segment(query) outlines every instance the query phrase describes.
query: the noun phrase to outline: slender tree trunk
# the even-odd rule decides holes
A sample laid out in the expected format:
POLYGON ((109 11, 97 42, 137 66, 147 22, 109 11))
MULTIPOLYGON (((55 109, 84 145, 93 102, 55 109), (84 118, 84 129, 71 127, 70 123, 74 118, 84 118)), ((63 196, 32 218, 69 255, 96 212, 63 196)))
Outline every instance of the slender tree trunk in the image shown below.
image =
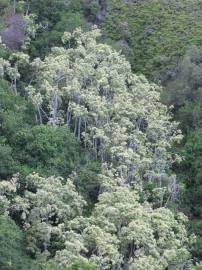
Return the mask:
POLYGON ((78 130, 77 137, 79 141, 81 138, 81 117, 79 117, 78 120, 78 130))
POLYGON ((96 137, 94 140, 95 156, 96 161, 98 158, 98 140, 96 137))
POLYGON ((16 0, 13 0, 13 9, 15 15, 16 12, 16 0))
POLYGON ((66 122, 69 127, 71 120, 71 113, 68 111, 67 110, 67 114, 66 119, 67 117, 66 122))
POLYGON ((77 131, 77 126, 78 118, 76 116, 75 124, 74 133, 75 138, 76 137, 77 131))
POLYGON ((29 0, 27 0, 26 3, 26 8, 25 15, 28 16, 29 14, 30 7, 30 3, 29 0))
POLYGON ((11 86, 15 95, 17 95, 17 80, 15 77, 12 81, 11 86))
POLYGON ((42 124, 43 120, 42 122, 42 117, 40 108, 41 107, 37 106, 37 110, 39 117, 39 123, 42 124))
POLYGON ((105 156, 103 148, 101 151, 101 162, 104 163, 105 161, 105 156))
POLYGON ((133 166, 134 165, 130 164, 128 166, 127 172, 128 170, 127 175, 127 182, 130 183, 131 183, 131 182, 133 178, 133 166))
POLYGON ((58 98, 56 92, 51 98, 51 105, 50 103, 51 111, 51 119, 52 117, 51 122, 54 126, 57 124, 57 118, 58 102, 58 98))
POLYGON ((35 116, 35 121, 37 125, 38 122, 38 116, 36 111, 35 116))
POLYGON ((101 256, 99 251, 98 250, 99 262, 99 270, 104 270, 104 268, 102 260, 102 256, 101 256))
MULTIPOLYGON (((85 135, 87 131, 87 124, 86 117, 84 121, 85 129, 85 135)), ((87 148, 86 142, 86 138, 84 138, 85 149, 86 148, 87 148)))
POLYGON ((48 115, 47 114, 42 108, 43 107, 39 106, 40 111, 43 113, 47 120, 49 119, 48 115))

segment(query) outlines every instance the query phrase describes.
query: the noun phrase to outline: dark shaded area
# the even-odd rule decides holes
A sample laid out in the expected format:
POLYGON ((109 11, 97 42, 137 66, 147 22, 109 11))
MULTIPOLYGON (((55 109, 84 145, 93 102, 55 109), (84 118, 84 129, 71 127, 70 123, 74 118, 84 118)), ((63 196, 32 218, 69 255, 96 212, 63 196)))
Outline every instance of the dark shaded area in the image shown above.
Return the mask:
POLYGON ((41 268, 40 267, 36 265, 36 261, 31 260, 27 254, 26 251, 26 245, 25 236, 23 233, 15 223, 8 217, 4 216, 0 216, 0 269, 3 270, 41 270, 41 268))
POLYGON ((25 34, 26 28, 26 24, 22 18, 21 15, 17 14, 11 14, 7 17, 6 18, 4 24, 5 24, 5 28, 0 32, 0 34, 2 38, 2 42, 9 48, 15 50, 19 50, 23 43, 26 37, 26 32, 25 34))

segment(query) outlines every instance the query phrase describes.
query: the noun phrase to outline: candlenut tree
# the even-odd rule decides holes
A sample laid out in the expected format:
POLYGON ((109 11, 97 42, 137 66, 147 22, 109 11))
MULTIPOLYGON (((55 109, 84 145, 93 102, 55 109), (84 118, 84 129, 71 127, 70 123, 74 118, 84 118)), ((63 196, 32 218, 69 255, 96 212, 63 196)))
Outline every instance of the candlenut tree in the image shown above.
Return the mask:
POLYGON ((65 258, 68 263, 72 262, 74 258, 78 258, 80 251, 84 248, 81 241, 79 241, 80 236, 76 235, 69 227, 69 222, 82 215, 82 210, 85 202, 77 192, 71 179, 64 180, 62 177, 53 177, 44 178, 35 173, 34 173, 26 177, 26 187, 24 193, 18 191, 20 187, 17 176, 13 177, 10 181, 0 181, 0 213, 4 214, 9 213, 15 220, 21 224, 26 233, 28 241, 28 246, 27 248, 32 255, 43 258, 43 260, 50 257, 54 258, 55 255, 59 256, 65 252, 65 258))
POLYGON ((13 91, 16 96, 18 92, 17 89, 17 84, 20 78, 21 78, 20 69, 22 68, 26 68, 29 64, 29 56, 26 54, 22 52, 15 52, 10 55, 9 60, 6 60, 2 58, 0 58, 0 78, 2 77, 8 76, 9 80, 11 83, 11 88, 13 91))
POLYGON ((84 230, 85 234, 85 242, 88 246, 86 247, 91 250, 91 260, 97 264, 100 269, 158 270, 171 269, 182 269, 190 255, 187 249, 189 241, 185 226, 187 220, 183 214, 179 213, 175 215, 168 209, 162 207, 155 209, 148 203, 140 204, 136 191, 129 190, 127 187, 118 187, 112 192, 105 192, 99 196, 99 200, 91 216, 91 225, 84 230))
POLYGON ((76 261, 90 262, 100 270, 132 270, 136 269, 141 270, 157 270, 174 269, 179 270, 186 265, 190 255, 188 251, 190 240, 187 234, 185 226, 187 221, 185 216, 180 213, 174 215, 170 210, 163 207, 153 209, 152 205, 146 202, 141 205, 137 192, 126 187, 117 186, 112 192, 110 191, 103 192, 99 197, 99 201, 96 205, 90 217, 82 216, 82 209, 85 203, 81 196, 77 193, 71 179, 65 180, 58 177, 41 177, 37 174, 31 174, 26 179, 26 188, 24 194, 18 192, 19 188, 18 179, 16 175, 10 182, 6 181, 0 182, 0 207, 1 213, 8 213, 19 222, 27 234, 29 252, 34 255, 44 263, 51 263, 56 270, 71 265, 76 261))
POLYGON ((105 189, 109 189, 117 185, 129 184, 141 189, 143 179, 157 182, 160 188, 162 184, 162 180, 166 170, 172 163, 174 159, 168 150, 172 143, 181 137, 180 133, 175 122, 170 122, 170 117, 165 106, 159 102, 160 90, 157 85, 149 83, 144 76, 137 76, 132 73, 130 65, 120 53, 113 50, 110 46, 98 43, 96 39, 100 38, 100 31, 94 27, 91 31, 84 33, 81 29, 77 29, 71 34, 66 32, 63 37, 64 47, 56 47, 43 61, 38 58, 33 61, 32 65, 34 73, 32 84, 27 87, 28 94, 36 108, 39 122, 48 122, 54 125, 68 125, 74 134, 90 151, 93 159, 99 159, 103 165, 103 173, 100 178, 100 182, 105 189))

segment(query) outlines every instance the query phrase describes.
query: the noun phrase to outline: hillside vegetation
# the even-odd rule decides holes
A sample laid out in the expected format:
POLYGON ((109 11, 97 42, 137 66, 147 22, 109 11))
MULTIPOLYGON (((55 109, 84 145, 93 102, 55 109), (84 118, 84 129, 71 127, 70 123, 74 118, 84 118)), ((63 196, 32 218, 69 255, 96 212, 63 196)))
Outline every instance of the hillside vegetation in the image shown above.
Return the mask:
POLYGON ((34 269, 51 270, 183 270, 187 269, 200 270, 202 257, 202 180, 201 159, 202 137, 202 46, 202 0, 172 0, 37 0, 16 1, 0 0, 0 209, 0 269, 7 270, 34 269))

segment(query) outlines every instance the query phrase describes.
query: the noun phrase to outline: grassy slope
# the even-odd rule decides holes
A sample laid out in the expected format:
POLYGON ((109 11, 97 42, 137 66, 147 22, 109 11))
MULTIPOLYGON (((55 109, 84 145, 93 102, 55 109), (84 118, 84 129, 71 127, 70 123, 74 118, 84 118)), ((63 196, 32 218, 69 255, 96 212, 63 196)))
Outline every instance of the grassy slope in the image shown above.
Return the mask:
POLYGON ((202 0, 185 0, 181 1, 171 0, 163 1, 158 0, 142 1, 138 3, 125 3, 121 0, 108 0, 108 12, 101 26, 107 37, 115 40, 126 39, 133 52, 132 60, 130 59, 134 69, 137 72, 143 73, 149 77, 156 77, 159 72, 160 71, 164 70, 165 66, 169 68, 176 62, 176 57, 183 55, 186 47, 191 44, 199 45, 202 44, 202 30, 201 26, 202 22, 202 0))

